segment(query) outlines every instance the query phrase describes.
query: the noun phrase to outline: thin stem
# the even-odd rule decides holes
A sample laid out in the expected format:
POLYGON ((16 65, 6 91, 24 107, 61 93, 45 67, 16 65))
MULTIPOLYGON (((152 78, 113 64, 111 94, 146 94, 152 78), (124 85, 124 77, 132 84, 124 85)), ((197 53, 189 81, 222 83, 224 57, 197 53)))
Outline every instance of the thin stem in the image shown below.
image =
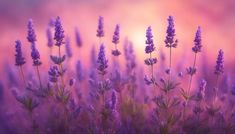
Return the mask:
MULTIPOLYGON (((191 74, 190 77, 189 85, 188 90, 188 94, 190 94, 191 86, 192 84, 193 74, 191 74)), ((196 63, 197 52, 196 54, 195 52, 194 58, 193 69, 195 69, 196 63)))
MULTIPOLYGON (((63 72, 63 67, 62 63, 59 64, 61 71, 61 76, 60 74, 62 85, 62 87, 64 87, 64 83, 63 72)), ((59 57, 61 60, 61 50, 59 45, 59 57)))
POLYGON ((24 83, 25 87, 26 86, 26 82, 25 77, 23 71, 22 66, 18 67, 20 68, 20 73, 22 77, 22 79, 24 83))
POLYGON ((214 104, 217 100, 218 94, 218 90, 219 86, 218 88, 219 75, 216 75, 216 82, 215 93, 215 97, 213 103, 214 104))
MULTIPOLYGON (((153 64, 151 64, 151 73, 152 79, 154 79, 153 68, 153 64)), ((152 54, 150 52, 150 60, 152 60, 152 54)))
POLYGON ((172 57, 171 59, 172 55, 172 48, 170 46, 170 51, 169 64, 169 69, 171 69, 171 63, 172 57))
POLYGON ((40 75, 39 68, 40 67, 36 66, 36 69, 39 82, 40 86, 41 90, 42 88, 42 84, 40 75))

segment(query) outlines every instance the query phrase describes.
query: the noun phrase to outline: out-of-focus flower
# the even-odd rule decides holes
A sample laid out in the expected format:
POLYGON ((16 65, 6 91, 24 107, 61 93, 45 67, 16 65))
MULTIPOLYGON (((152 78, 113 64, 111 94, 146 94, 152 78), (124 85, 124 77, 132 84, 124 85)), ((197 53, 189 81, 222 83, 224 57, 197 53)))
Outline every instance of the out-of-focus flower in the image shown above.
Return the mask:
POLYGON ((149 26, 146 31, 146 39, 147 37, 146 43, 145 52, 148 53, 152 53, 155 49, 153 41, 152 37, 153 39, 152 30, 150 26, 149 26))
POLYGON ((196 73, 196 68, 190 67, 186 68, 186 70, 187 74, 192 76, 193 75, 196 73))
POLYGON ((153 65, 157 63, 157 59, 155 58, 147 58, 149 59, 145 59, 144 61, 146 65, 153 65))
POLYGON ((174 20, 172 16, 169 16, 168 19, 168 25, 166 33, 167 33, 165 41, 166 47, 174 47, 175 48, 177 46, 178 40, 176 40, 174 39, 175 33, 174 24, 174 20))
POLYGON ((223 74, 224 70, 224 53, 222 49, 220 49, 218 55, 215 68, 215 72, 213 72, 217 75, 219 75, 223 74))
POLYGON ((116 49, 117 50, 112 50, 112 55, 117 56, 118 56, 122 53, 120 51, 116 49))
POLYGON ((32 49, 31 54, 31 56, 33 60, 33 65, 35 66, 39 66, 43 63, 40 61, 40 54, 38 50, 37 49, 35 44, 32 44, 31 49, 32 49))
POLYGON ((54 38, 56 41, 55 45, 58 46, 62 46, 60 45, 64 44, 64 37, 65 37, 63 28, 61 22, 60 17, 57 17, 55 21, 55 31, 54 38))
POLYGON ((106 73, 106 69, 108 66, 108 60, 106 59, 105 52, 105 48, 103 44, 100 46, 100 51, 99 52, 97 61, 98 65, 98 68, 97 68, 99 72, 101 75, 105 75, 106 73))
POLYGON ((120 26, 117 24, 115 28, 115 29, 112 42, 115 44, 118 44, 119 42, 119 40, 120 36, 119 38, 120 34, 120 26))
POLYGON ((66 47, 65 51, 66 50, 67 57, 70 58, 73 56, 72 49, 71 50, 71 45, 69 37, 66 37, 65 44, 65 49, 66 47))
POLYGON ((103 17, 99 16, 98 23, 98 27, 96 36, 101 38, 102 37, 104 36, 104 26, 103 17))
POLYGON ((32 19, 29 19, 27 27, 28 27, 28 34, 27 38, 30 43, 35 44, 36 40, 36 35, 34 30, 33 21, 32 19))
POLYGON ((53 83, 56 83, 58 80, 59 75, 59 71, 57 66, 51 66, 48 72, 49 76, 49 81, 53 83))
POLYGON ((16 53, 15 56, 15 65, 17 66, 21 66, 26 63, 25 60, 25 59, 22 54, 21 46, 21 42, 22 41, 18 40, 14 42, 16 43, 15 48, 16 53))
POLYGON ((47 39, 47 45, 50 49, 52 47, 54 43, 53 42, 52 32, 51 31, 49 25, 46 31, 47 39))
POLYGON ((78 47, 82 47, 82 41, 78 28, 75 28, 75 35, 76 43, 78 47))
POLYGON ((112 109, 116 109, 117 98, 116 93, 115 91, 112 91, 111 101, 112 103, 112 109))
POLYGON ((194 41, 194 45, 195 44, 193 48, 192 47, 192 51, 196 53, 201 52, 202 45, 201 44, 201 29, 199 26, 198 29, 197 29, 194 41))
POLYGON ((84 80, 85 74, 84 76, 84 71, 82 67, 81 61, 77 61, 76 68, 76 75, 79 82, 80 80, 80 82, 84 80))

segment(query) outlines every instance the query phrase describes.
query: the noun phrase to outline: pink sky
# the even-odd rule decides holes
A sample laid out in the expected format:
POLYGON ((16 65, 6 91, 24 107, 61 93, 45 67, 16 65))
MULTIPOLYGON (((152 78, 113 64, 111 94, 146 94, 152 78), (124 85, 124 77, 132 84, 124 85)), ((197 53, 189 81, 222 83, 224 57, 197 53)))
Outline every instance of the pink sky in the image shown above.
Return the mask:
POLYGON ((233 55, 235 28, 234 26, 235 22, 235 3, 233 0, 219 1, 217 2, 213 0, 199 0, 195 1, 181 0, 177 1, 167 0, 97 0, 23 0, 0 0, 0 16, 1 20, 0 25, 1 30, 0 31, 0 59, 1 63, 6 62, 2 59, 6 59, 14 63, 14 41, 18 39, 22 40, 24 50, 28 49, 25 55, 28 61, 31 65, 31 60, 29 57, 29 43, 27 43, 26 36, 26 25, 29 18, 34 20, 38 43, 38 47, 43 59, 47 58, 47 51, 45 30, 47 26, 48 22, 51 17, 60 16, 63 22, 65 32, 72 40, 74 47, 74 53, 80 53, 79 56, 86 57, 89 53, 92 44, 97 44, 98 40, 96 37, 97 20, 100 15, 104 17, 105 29, 105 43, 108 49, 107 51, 112 48, 111 40, 114 28, 117 23, 121 25, 121 36, 122 42, 126 36, 127 37, 134 42, 138 59, 143 60, 145 56, 144 53, 145 31, 147 26, 151 25, 153 29, 155 42, 157 49, 164 47, 164 41, 168 15, 174 15, 176 31, 176 36, 179 40, 179 47, 174 51, 175 61, 179 62, 183 54, 187 56, 189 61, 192 56, 191 49, 197 25, 202 27, 203 51, 210 59, 210 63, 215 63, 215 59, 217 54, 218 49, 222 48, 225 51, 226 63, 232 66, 235 59, 233 55), (79 29, 85 46, 82 52, 75 48, 74 29, 77 25, 79 29))

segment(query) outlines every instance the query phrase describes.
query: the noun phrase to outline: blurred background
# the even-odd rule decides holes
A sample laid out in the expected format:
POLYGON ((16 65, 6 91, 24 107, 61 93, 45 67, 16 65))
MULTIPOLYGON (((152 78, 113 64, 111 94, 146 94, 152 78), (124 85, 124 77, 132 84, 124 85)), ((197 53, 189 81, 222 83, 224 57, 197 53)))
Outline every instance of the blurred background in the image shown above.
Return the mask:
POLYGON ((210 0, 196 0, 192 1, 186 0, 175 1, 169 0, 0 0, 0 62, 0 73, 4 72, 7 63, 14 66, 15 40, 18 39, 22 40, 24 53, 28 66, 31 66, 30 45, 26 40, 27 34, 27 23, 29 18, 34 19, 34 25, 37 36, 37 46, 41 54, 41 58, 44 63, 41 67, 48 69, 47 63, 48 55, 46 32, 50 19, 60 15, 66 36, 70 37, 74 55, 74 61, 78 59, 82 59, 85 65, 89 60, 88 56, 92 45, 98 45, 99 40, 96 36, 97 23, 99 15, 104 17, 105 35, 104 41, 107 48, 107 53, 110 54, 113 47, 112 40, 113 32, 116 24, 120 24, 121 30, 121 45, 126 37, 133 42, 139 64, 142 64, 146 56, 144 52, 145 42, 145 31, 148 26, 152 26, 154 34, 154 41, 157 47, 156 56, 159 57, 159 50, 161 49, 168 54, 168 49, 165 48, 164 39, 165 39, 167 24, 167 16, 172 15, 175 21, 176 37, 179 41, 178 48, 173 50, 173 63, 182 63, 186 67, 192 64, 193 55, 191 51, 196 30, 199 25, 202 29, 202 43, 203 47, 202 52, 199 57, 199 61, 203 61, 209 66, 207 72, 213 75, 216 57, 219 49, 223 49, 225 53, 225 66, 226 72, 232 73, 235 66, 234 46, 235 24, 235 0, 218 1, 210 0), (76 47, 74 31, 75 26, 79 29, 83 44, 81 51, 76 47))

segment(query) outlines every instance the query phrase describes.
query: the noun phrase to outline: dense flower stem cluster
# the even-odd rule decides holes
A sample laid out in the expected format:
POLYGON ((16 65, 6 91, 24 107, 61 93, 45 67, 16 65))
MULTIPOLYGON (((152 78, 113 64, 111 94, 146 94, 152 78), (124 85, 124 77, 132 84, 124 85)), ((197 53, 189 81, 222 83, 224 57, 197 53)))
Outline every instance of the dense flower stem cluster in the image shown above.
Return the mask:
MULTIPOLYGON (((168 22, 167 35, 165 41, 166 47, 170 49, 169 66, 164 64, 164 58, 159 61, 163 64, 159 70, 165 70, 165 67, 169 67, 167 71, 160 71, 154 72, 154 64, 158 63, 154 55, 155 48, 151 26, 146 31, 145 51, 147 59, 143 62, 147 65, 151 76, 143 78, 144 76, 142 66, 137 63, 132 42, 127 39, 124 43, 124 49, 123 54, 124 58, 125 68, 112 66, 110 67, 104 43, 100 41, 99 52, 97 56, 95 46, 90 53, 90 68, 83 68, 83 62, 88 60, 79 60, 72 54, 69 41, 65 38, 63 29, 59 17, 56 18, 52 25, 55 29, 54 40, 52 41, 57 48, 58 52, 56 56, 50 56, 53 63, 47 71, 48 78, 40 77, 39 68, 41 64, 40 55, 36 45, 36 36, 31 19, 29 22, 27 39, 31 44, 31 56, 33 60, 33 69, 37 69, 35 75, 39 78, 41 88, 34 84, 36 81, 28 81, 24 91, 12 88, 12 92, 15 98, 27 112, 29 117, 25 119, 26 125, 13 126, 24 121, 14 120, 15 118, 8 118, 8 113, 0 111, 0 125, 12 125, 9 127, 14 129, 5 131, 8 127, 0 129, 0 133, 28 133, 37 134, 44 133, 57 134, 90 133, 112 134, 116 133, 131 134, 137 133, 160 134, 182 133, 189 134, 194 134, 198 133, 213 134, 234 133, 235 129, 234 102, 235 88, 230 85, 233 82, 227 74, 223 79, 224 67, 224 52, 220 49, 217 58, 214 73, 211 78, 207 73, 198 76, 203 76, 206 80, 202 79, 194 89, 191 84, 198 82, 193 80, 196 71, 196 67, 198 60, 198 55, 202 47, 201 30, 198 26, 194 41, 194 45, 191 50, 194 54, 193 65, 186 69, 189 79, 181 73, 179 78, 177 73, 171 73, 172 61, 172 52, 178 43, 175 37, 175 33, 173 17, 169 15, 168 22), (66 57, 60 53, 65 43, 65 48, 66 56, 73 61, 76 61, 75 70, 68 68, 70 72, 69 75, 64 75, 65 71, 63 67, 66 57), (149 91, 144 84, 150 85, 160 90, 149 91), (210 82, 216 79, 214 93, 207 92, 214 87, 210 82), (220 79, 226 84, 219 85, 220 79), (68 82, 64 82, 62 78, 68 78, 68 82), (160 78, 155 80, 155 74, 160 78), (195 90, 190 92, 191 88, 195 90), (12 120, 16 121, 12 124, 12 120)), ((10 97, 3 98, 5 92, 2 88, 9 88, 19 86, 19 81, 14 80, 15 74, 8 70, 9 74, 7 84, 2 85, 2 81, 0 81, 0 103, 3 104, 8 101, 10 97), (13 84, 8 86, 8 81, 13 84)), ((26 63, 21 48, 21 42, 17 40, 15 46, 15 64, 23 74, 22 66, 26 63)), ((118 24, 115 29, 112 41, 115 46, 115 50, 118 50, 117 46, 120 38, 118 24)), ((99 20, 99 24, 96 36, 100 39, 104 37, 103 26, 103 18, 99 20)), ((23 115, 18 110, 14 105, 11 110, 15 110, 14 117, 24 119, 23 115)), ((2 111, 8 111, 10 107, 2 107, 2 111)), ((206 67, 201 70, 210 70, 206 67)), ((179 67, 178 72, 183 68, 179 67)), ((77 46, 82 50, 82 46, 77 46)))

